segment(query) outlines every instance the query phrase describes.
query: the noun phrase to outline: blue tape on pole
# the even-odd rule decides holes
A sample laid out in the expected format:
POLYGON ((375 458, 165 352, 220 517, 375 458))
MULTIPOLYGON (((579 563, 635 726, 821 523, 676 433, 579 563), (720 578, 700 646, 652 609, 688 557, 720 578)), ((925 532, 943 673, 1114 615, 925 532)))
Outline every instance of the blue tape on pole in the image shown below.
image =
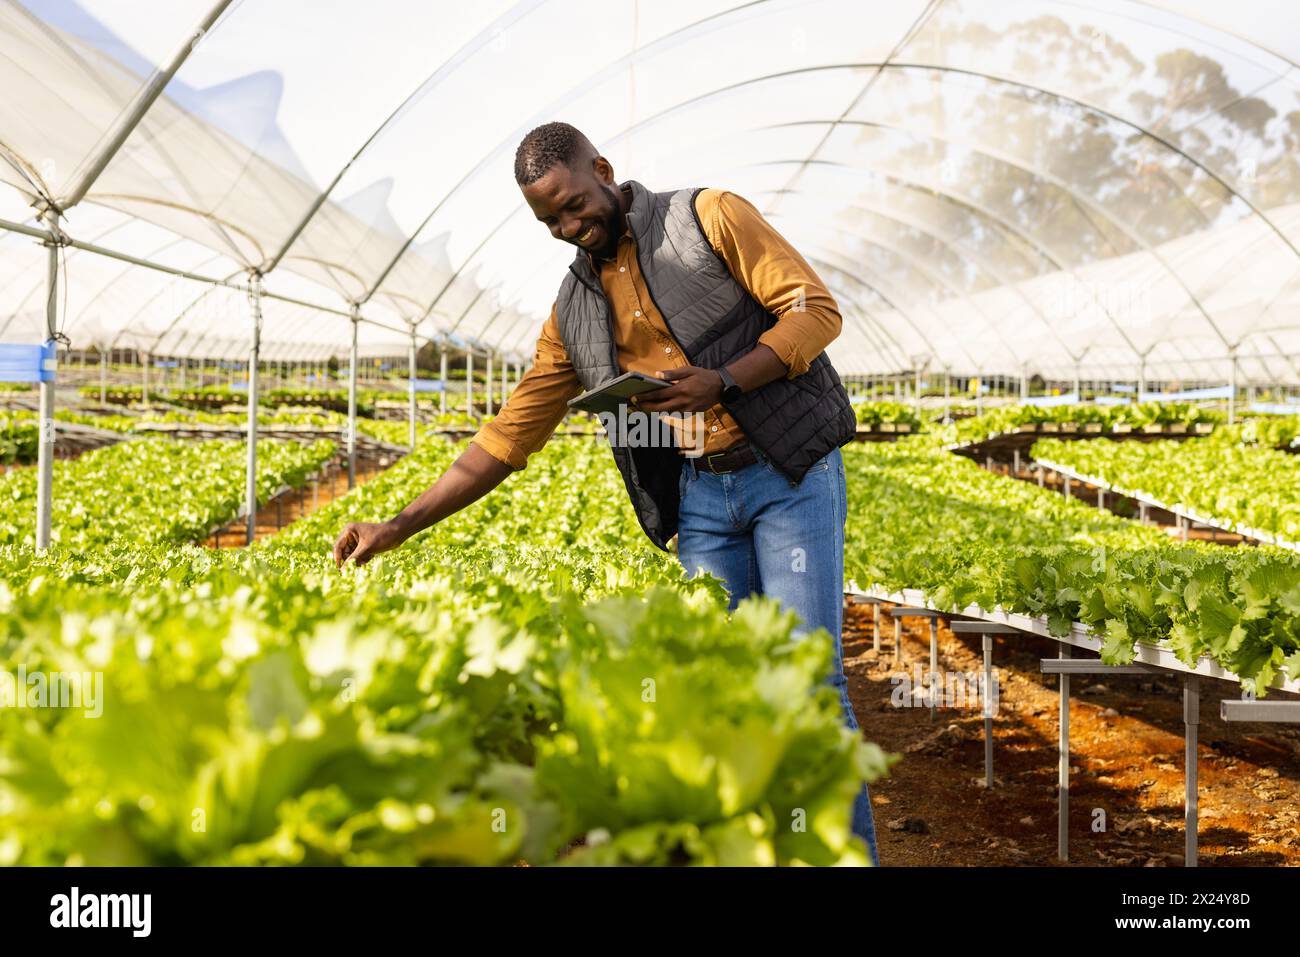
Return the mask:
POLYGON ((175 360, 155 360, 155 368, 175 368, 179 366, 179 362, 175 360))
POLYGON ((1042 407, 1049 407, 1074 404, 1078 404, 1079 400, 1078 394, 1073 392, 1062 395, 1054 396, 1031 397, 1024 399, 1022 404, 1026 405, 1042 407))
POLYGON ((1131 404, 1131 400, 1125 397, 1109 396, 1098 396, 1093 400, 1096 405, 1107 406, 1114 406, 1131 404))
POLYGON ((414 379, 414 387, 416 392, 442 392, 446 390, 446 383, 442 380, 414 379))
POLYGON ((1228 399, 1232 393, 1232 386, 1216 387, 1165 393, 1149 392, 1142 392, 1139 397, 1142 402, 1151 401, 1155 402, 1164 401, 1191 401, 1211 399, 1228 399))
POLYGON ((1123 384, 1113 384, 1112 387, 1113 391, 1128 393, 1137 391, 1136 386, 1123 384))
POLYGON ((57 365, 57 343, 50 341, 43 345, 17 344, 0 344, 0 382, 21 382, 34 383, 55 381, 57 365))

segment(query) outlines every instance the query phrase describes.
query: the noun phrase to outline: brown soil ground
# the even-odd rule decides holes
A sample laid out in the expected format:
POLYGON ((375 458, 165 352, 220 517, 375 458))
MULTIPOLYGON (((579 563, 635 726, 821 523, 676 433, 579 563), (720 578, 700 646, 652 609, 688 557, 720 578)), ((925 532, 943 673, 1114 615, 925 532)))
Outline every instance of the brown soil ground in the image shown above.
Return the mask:
MULTIPOLYGON (((866 738, 903 757, 887 778, 871 786, 881 864, 887 866, 1057 865, 1057 678, 1040 674, 1040 659, 1058 656, 1057 643, 1032 637, 994 638, 993 665, 999 680, 999 708, 993 724, 995 787, 984 788, 983 717, 979 705, 939 709, 932 720, 928 707, 894 707, 893 621, 881 605, 881 652, 872 651, 870 605, 847 605, 843 649, 850 696, 866 738)), ((1172 675, 1153 677, 1071 677, 1070 864, 1110 866, 1178 866, 1184 864, 1182 683, 1172 675), (1092 832, 1096 808, 1105 812, 1105 831, 1092 832)), ((1199 744, 1200 866, 1283 866, 1300 864, 1300 730, 1288 726, 1222 722, 1217 702, 1240 695, 1236 685, 1202 679, 1199 744)), ((939 630, 939 671, 964 673, 982 670, 981 636, 953 634, 941 619, 939 630)), ((902 670, 929 663, 929 625, 925 619, 904 619, 902 670)))

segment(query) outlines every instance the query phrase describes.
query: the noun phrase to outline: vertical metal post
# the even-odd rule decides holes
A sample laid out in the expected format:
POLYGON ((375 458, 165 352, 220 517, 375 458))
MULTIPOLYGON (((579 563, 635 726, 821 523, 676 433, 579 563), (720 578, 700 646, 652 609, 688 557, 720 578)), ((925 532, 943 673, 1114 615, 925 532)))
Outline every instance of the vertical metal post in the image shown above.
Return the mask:
POLYGON ((508 393, 510 364, 509 361, 503 359, 501 379, 501 388, 500 405, 504 407, 508 399, 508 393))
POLYGON ((1013 469, 1013 476, 1018 476, 1020 472, 1020 452, 1019 448, 1014 448, 1012 457, 1013 461, 1012 465, 1013 469))
POLYGON ((1146 360, 1144 355, 1140 357, 1139 366, 1138 387, 1135 401, 1139 402, 1143 401, 1142 395, 1147 391, 1146 374, 1146 360))
MULTIPOLYGON (((1058 760, 1058 859, 1064 862, 1069 861, 1068 832, 1069 802, 1069 698, 1070 678, 1068 674, 1063 673, 1058 676, 1059 684, 1059 723, 1058 760)), ((1065 658, 1072 657, 1069 644, 1061 644, 1060 657, 1065 658)))
POLYGON ((473 375, 473 351, 467 346, 466 353, 466 382, 467 414, 473 416, 475 413, 473 397, 474 390, 473 375))
POLYGON ((151 360, 151 354, 147 351, 143 353, 142 366, 142 404, 147 408, 149 404, 149 368, 151 360))
POLYGON ((408 361, 408 369, 409 381, 408 385, 409 397, 409 448, 414 452, 417 441, 417 394, 416 389, 417 367, 417 341, 416 326, 413 322, 410 326, 410 337, 408 361))
POLYGON ((440 395, 440 413, 445 414, 447 411, 448 393, 447 395, 448 377, 448 358, 445 344, 439 347, 441 392, 440 395))
POLYGON ((486 414, 490 416, 493 414, 493 397, 492 393, 493 379, 493 354, 489 351, 486 358, 486 414))
POLYGON ((1235 424, 1236 400, 1236 395, 1238 386, 1239 364, 1235 347, 1230 351, 1231 363, 1230 390, 1228 401, 1228 425, 1235 424))
POLYGON ((262 292, 262 276, 255 272, 250 276, 249 297, 253 324, 249 359, 247 448, 246 501, 247 512, 246 543, 251 545, 255 539, 257 503, 257 485, 256 481, 257 453, 258 370, 262 316, 261 298, 262 292))
POLYGON ((1199 716, 1199 678, 1190 674, 1184 681, 1185 764, 1185 867, 1198 867, 1198 772, 1197 751, 1199 716))
POLYGON ((977 370, 975 403, 977 416, 982 413, 982 396, 985 384, 983 370, 977 370))
POLYGON ((356 482, 357 448, 356 435, 358 356, 358 329, 360 318, 359 305, 354 302, 350 308, 352 326, 349 359, 348 414, 346 440, 346 448, 348 460, 348 489, 354 489, 356 482))
MULTIPOLYGON (((48 549, 51 538, 53 467, 55 436, 54 406, 55 400, 55 381, 39 382, 39 437, 37 474, 38 492, 37 499, 35 548, 40 552, 48 549)), ((52 237, 46 244, 48 249, 47 264, 46 343, 53 341, 57 330, 59 247, 57 239, 52 237)), ((51 233, 58 235, 58 217, 52 214, 48 220, 51 233)))
POLYGON ((879 602, 873 602, 873 651, 878 653, 880 649, 880 635, 879 606, 879 602))
POLYGON ((1039 464, 1037 471, 1038 484, 1040 488, 1045 487, 1045 469, 1039 464))
POLYGON ((950 420, 951 390, 951 377, 950 368, 945 368, 944 373, 944 392, 943 421, 946 425, 950 420))
POLYGON ((106 381, 108 350, 100 349, 100 401, 101 405, 106 404, 106 381))
POLYGON ((1027 366, 1022 366, 1020 380, 1020 396, 1022 403, 1029 398, 1029 380, 1027 366))
POLYGON ((985 768, 986 772, 986 789, 992 790, 994 784, 993 769, 992 725, 993 704, 992 697, 993 693, 992 660, 993 636, 985 633, 982 638, 984 690, 983 691, 985 768))
POLYGON ((930 716, 933 721, 936 714, 937 698, 938 692, 935 686, 936 679, 938 679, 940 688, 944 687, 944 682, 939 678, 937 668, 937 618, 931 616, 929 620, 930 640, 930 716))
POLYGON ((914 383, 915 393, 913 399, 914 410, 919 417, 921 402, 921 370, 919 366, 914 370, 914 383))
POLYGON ((901 621, 898 617, 894 617, 894 664, 901 667, 901 643, 902 639, 901 630, 901 621))

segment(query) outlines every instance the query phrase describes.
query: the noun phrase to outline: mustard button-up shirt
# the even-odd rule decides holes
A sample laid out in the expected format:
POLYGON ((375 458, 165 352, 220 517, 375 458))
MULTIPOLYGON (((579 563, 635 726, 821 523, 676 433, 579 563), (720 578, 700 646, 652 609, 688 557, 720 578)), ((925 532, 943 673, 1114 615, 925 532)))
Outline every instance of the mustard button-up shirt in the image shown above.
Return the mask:
MULTIPOLYGON (((758 338, 785 363, 789 379, 805 373, 813 359, 839 334, 842 322, 836 302, 812 268, 751 203, 731 192, 705 188, 696 195, 696 209, 708 240, 727 265, 733 277, 767 310, 777 317, 777 323, 758 338)), ((584 391, 559 335, 555 304, 537 340, 534 360, 494 420, 484 425, 471 441, 502 462, 517 470, 525 468, 528 456, 542 448, 568 412, 567 401, 584 391)), ((620 372, 636 371, 649 374, 690 365, 653 302, 638 265, 635 242, 629 228, 621 236, 613 259, 590 259, 613 310, 615 341, 620 372)), ((703 454, 712 454, 744 441, 744 432, 720 403, 703 414, 703 454)))

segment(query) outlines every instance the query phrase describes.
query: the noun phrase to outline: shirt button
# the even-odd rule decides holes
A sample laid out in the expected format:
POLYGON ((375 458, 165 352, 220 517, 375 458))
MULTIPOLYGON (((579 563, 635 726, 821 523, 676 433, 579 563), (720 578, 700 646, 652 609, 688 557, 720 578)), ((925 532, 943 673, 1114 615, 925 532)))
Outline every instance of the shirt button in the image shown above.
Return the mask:
POLYGON ((641 315, 641 311, 639 310, 635 310, 634 312, 634 316, 636 317, 640 317, 641 315))
POLYGON ((663 351, 667 354, 671 354, 673 352, 672 351, 671 347, 665 347, 663 351))
POLYGON ((626 267, 620 266, 619 270, 622 274, 622 272, 626 272, 626 267))
POLYGON ((713 425, 710 431, 712 432, 716 432, 718 431, 718 427, 717 425, 713 425))

